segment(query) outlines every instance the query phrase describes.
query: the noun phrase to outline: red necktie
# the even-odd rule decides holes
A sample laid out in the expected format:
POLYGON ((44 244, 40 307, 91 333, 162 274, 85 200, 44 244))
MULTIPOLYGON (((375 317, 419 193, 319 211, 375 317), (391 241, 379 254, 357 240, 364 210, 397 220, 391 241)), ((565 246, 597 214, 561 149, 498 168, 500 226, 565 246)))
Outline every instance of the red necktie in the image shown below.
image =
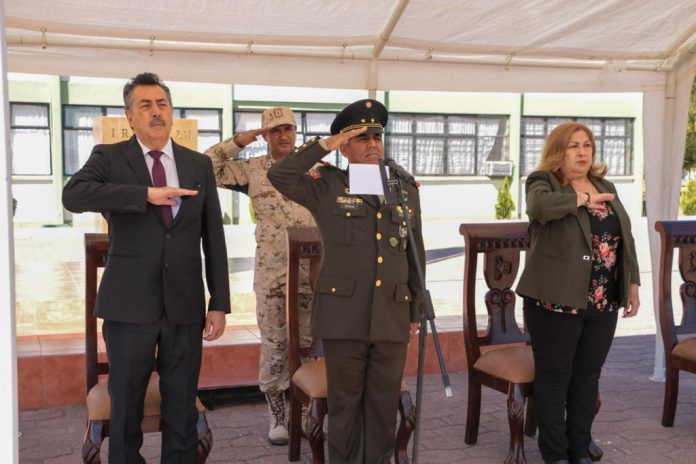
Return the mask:
MULTIPOLYGON (((151 151, 147 153, 152 157, 154 161, 152 169, 152 176, 154 187, 162 187, 167 186, 166 173, 160 159, 164 153, 160 151, 151 151)), ((171 206, 167 205, 159 205, 166 227, 170 227, 173 220, 173 215, 171 206)))

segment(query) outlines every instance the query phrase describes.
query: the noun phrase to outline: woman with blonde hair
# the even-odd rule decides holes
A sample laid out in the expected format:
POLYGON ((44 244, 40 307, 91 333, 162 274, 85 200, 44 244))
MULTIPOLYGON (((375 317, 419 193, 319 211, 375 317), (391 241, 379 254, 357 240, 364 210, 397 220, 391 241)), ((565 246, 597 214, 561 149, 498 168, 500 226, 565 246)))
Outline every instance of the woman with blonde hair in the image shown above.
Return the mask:
POLYGON ((618 311, 623 307, 623 318, 636 316, 639 306, 639 271, 629 217, 619 199, 614 185, 605 178, 606 166, 596 161, 596 144, 591 130, 583 124, 568 121, 553 129, 546 140, 538 170, 530 174, 526 181, 526 193, 530 246, 517 291, 524 299, 524 318, 530 335, 535 364, 534 395, 539 428, 539 447, 545 463, 591 463, 588 452, 598 390, 598 380, 615 332, 618 311))

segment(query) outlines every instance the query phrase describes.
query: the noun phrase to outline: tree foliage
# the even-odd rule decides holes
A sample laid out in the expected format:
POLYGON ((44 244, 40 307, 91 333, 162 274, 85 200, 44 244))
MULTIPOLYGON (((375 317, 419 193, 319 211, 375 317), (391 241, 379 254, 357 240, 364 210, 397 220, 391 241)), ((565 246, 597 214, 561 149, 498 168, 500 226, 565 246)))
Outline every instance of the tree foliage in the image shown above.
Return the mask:
POLYGON ((683 215, 696 215, 696 180, 689 180, 687 184, 686 189, 682 191, 680 199, 680 205, 683 215))
POLYGON ((502 185, 498 189, 497 200, 495 208, 496 219, 510 219, 515 208, 515 204, 510 193, 510 185, 508 177, 505 177, 502 185))

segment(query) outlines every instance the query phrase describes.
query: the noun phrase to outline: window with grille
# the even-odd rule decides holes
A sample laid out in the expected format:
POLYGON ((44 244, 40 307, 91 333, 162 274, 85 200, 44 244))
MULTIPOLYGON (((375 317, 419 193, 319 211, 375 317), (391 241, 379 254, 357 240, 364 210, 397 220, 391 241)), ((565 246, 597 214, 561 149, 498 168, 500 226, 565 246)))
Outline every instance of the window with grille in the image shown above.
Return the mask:
POLYGON ((208 148, 222 140, 222 109, 174 108, 173 112, 174 118, 189 119, 196 119, 198 123, 198 151, 202 153, 208 148))
POLYGON ((95 144, 94 138, 92 134, 92 127, 95 119, 104 116, 124 117, 124 111, 123 107, 115 106, 105 106, 63 105, 63 150, 64 154, 63 158, 65 175, 73 175, 87 160, 95 144))
POLYGON ((475 176, 484 175, 484 162, 489 161, 503 161, 509 159, 509 117, 505 115, 435 115, 390 113, 386 131, 385 155, 394 159, 401 165, 415 175, 428 176, 475 176))
POLYGON ((12 160, 12 175, 51 175, 51 156, 49 114, 49 104, 10 103, 11 120, 10 124, 12 160))
MULTIPOLYGON (((483 161, 508 160, 508 116, 431 115, 391 113, 385 133, 385 155, 394 159, 406 169, 417 175, 483 175, 483 161)), ((316 136, 330 136, 330 126, 337 112, 311 112, 295 111, 298 124, 297 145, 316 136)), ((241 132, 260 127, 261 111, 240 110, 235 112, 235 132, 241 132)), ((250 157, 266 153, 266 143, 260 139, 245 149, 243 156, 250 157)), ((324 159, 337 166, 345 168, 347 160, 337 150, 324 159)))
POLYGON ((548 117, 523 117, 521 132, 521 175, 527 175, 535 170, 539 163, 544 142, 550 131, 561 123, 569 121, 576 121, 589 127, 593 133, 596 140, 596 160, 606 163, 608 170, 608 175, 623 176, 633 174, 633 132, 634 120, 625 118, 570 118, 548 117))
MULTIPOLYGON (((295 115, 297 123, 297 134, 296 145, 300 145, 307 141, 312 139, 317 136, 322 137, 330 136, 330 126, 338 112, 300 111, 293 111, 295 115)), ((235 110, 234 117, 234 133, 241 133, 261 127, 261 119, 262 111, 254 110, 235 110)), ((245 158, 249 158, 266 154, 268 151, 266 141, 260 136, 256 141, 249 145, 240 153, 240 157, 245 158)), ((337 150, 325 156, 324 160, 335 166, 343 168, 347 167, 347 161, 337 150)))

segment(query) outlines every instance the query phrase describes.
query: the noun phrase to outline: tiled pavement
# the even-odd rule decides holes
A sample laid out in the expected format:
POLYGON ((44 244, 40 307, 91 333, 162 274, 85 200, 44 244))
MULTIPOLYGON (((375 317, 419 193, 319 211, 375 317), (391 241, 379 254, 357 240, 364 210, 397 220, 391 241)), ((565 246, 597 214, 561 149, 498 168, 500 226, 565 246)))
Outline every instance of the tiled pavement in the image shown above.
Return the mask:
MULTIPOLYGON (((601 378, 602 407, 595 422, 592 434, 604 451, 603 464, 663 464, 674 463, 693 464, 696 460, 696 375, 682 375, 678 408, 674 427, 666 428, 660 425, 663 385, 647 379, 652 372, 654 338, 650 336, 621 336, 616 338, 601 378)), ((481 423, 478 443, 472 446, 464 444, 467 374, 457 373, 451 375, 455 396, 449 400, 444 397, 440 375, 426 376, 424 388, 424 405, 419 453, 420 462, 426 464, 446 463, 501 464, 506 456, 508 433, 504 395, 484 388, 481 423)), ((243 404, 219 404, 207 414, 215 439, 209 463, 267 464, 287 462, 286 448, 270 446, 265 439, 266 426, 265 405, 259 401, 249 401, 243 404)), ((80 450, 85 418, 85 408, 78 406, 20 412, 20 462, 24 464, 71 464, 80 462, 80 450)), ((158 463, 159 441, 157 434, 146 435, 143 453, 150 463, 158 463)), ((525 438, 526 457, 530 464, 542 462, 533 438, 525 438)), ((309 462, 308 445, 303 441, 302 462, 309 462)))

